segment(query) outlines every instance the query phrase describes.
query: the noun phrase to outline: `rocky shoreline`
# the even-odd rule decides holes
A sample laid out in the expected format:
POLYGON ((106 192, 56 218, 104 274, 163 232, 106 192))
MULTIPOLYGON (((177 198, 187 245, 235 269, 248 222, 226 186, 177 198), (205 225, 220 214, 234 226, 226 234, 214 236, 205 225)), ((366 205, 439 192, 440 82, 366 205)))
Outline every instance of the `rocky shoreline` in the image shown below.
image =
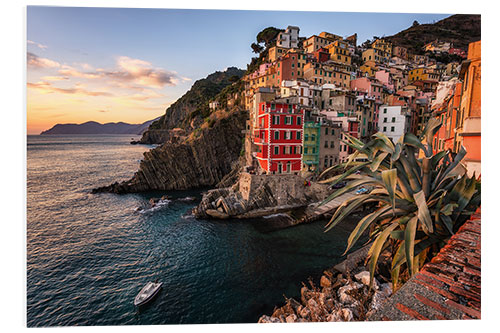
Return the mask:
POLYGON ((258 323, 280 323, 313 322, 363 321, 380 308, 383 302, 392 295, 392 285, 386 269, 390 264, 389 253, 385 253, 380 260, 379 264, 382 269, 374 275, 373 288, 369 288, 370 274, 363 263, 371 243, 347 256, 347 259, 332 268, 325 270, 320 280, 318 288, 310 279, 308 285, 303 283, 300 300, 285 297, 286 304, 275 309, 271 315, 264 315, 259 318, 258 323))

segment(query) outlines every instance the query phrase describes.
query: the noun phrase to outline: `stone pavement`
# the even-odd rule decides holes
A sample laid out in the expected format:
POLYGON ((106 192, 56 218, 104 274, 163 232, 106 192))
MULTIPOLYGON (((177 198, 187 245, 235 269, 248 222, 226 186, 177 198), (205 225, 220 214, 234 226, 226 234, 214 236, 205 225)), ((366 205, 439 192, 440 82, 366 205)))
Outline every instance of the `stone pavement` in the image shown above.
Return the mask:
POLYGON ((402 320, 432 320, 481 319, 481 218, 480 209, 451 237, 448 243, 431 262, 427 263, 421 270, 406 283, 375 312, 368 320, 372 321, 383 320, 397 321, 402 320))

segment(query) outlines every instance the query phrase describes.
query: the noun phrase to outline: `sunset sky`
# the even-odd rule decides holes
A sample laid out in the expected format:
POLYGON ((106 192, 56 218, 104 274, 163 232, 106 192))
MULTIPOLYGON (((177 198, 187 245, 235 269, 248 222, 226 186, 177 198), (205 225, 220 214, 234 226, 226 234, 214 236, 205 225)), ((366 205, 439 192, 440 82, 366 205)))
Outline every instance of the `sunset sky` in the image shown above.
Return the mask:
POLYGON ((244 69, 252 56, 250 45, 259 31, 268 26, 284 28, 289 25, 300 26, 300 36, 308 36, 326 31, 345 36, 357 33, 359 43, 376 36, 391 35, 407 28, 416 20, 421 23, 431 23, 447 17, 451 14, 392 14, 370 13, 295 12, 145 9, 90 8, 60 7, 35 7, 29 6, 27 12, 27 134, 38 134, 58 123, 80 123, 88 121, 141 123, 162 115, 167 107, 188 90, 195 81, 215 71, 234 66, 244 69))

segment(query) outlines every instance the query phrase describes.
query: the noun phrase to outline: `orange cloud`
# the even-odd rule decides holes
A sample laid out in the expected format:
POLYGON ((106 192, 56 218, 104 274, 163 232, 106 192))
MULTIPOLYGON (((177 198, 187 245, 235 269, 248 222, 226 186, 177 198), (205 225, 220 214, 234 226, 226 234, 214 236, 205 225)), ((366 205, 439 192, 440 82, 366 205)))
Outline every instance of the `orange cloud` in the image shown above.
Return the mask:
POLYGON ((59 88, 54 86, 48 82, 41 81, 36 83, 32 83, 28 82, 26 86, 30 89, 35 89, 40 91, 43 93, 54 93, 73 94, 77 94, 89 96, 112 96, 114 95, 108 92, 91 91, 87 90, 80 85, 76 85, 75 87, 71 88, 59 88))

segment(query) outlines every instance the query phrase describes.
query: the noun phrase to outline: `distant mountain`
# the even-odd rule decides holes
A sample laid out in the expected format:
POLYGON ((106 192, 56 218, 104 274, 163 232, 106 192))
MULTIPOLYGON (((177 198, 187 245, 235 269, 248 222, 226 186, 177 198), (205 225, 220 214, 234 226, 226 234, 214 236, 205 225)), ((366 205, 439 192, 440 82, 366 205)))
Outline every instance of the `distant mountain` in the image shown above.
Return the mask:
POLYGON ((424 54, 423 46, 428 43, 437 40, 447 42, 452 42, 454 47, 467 51, 469 43, 477 41, 481 39, 481 15, 463 14, 456 14, 432 24, 415 24, 411 27, 392 36, 383 38, 390 41, 395 45, 406 47, 412 54, 424 54))
POLYGON ((107 123, 103 124, 93 121, 86 122, 81 124, 57 124, 50 129, 42 132, 41 135, 64 134, 127 134, 140 135, 149 127, 151 123, 159 119, 158 118, 144 122, 141 124, 130 124, 122 122, 114 123, 107 123))

